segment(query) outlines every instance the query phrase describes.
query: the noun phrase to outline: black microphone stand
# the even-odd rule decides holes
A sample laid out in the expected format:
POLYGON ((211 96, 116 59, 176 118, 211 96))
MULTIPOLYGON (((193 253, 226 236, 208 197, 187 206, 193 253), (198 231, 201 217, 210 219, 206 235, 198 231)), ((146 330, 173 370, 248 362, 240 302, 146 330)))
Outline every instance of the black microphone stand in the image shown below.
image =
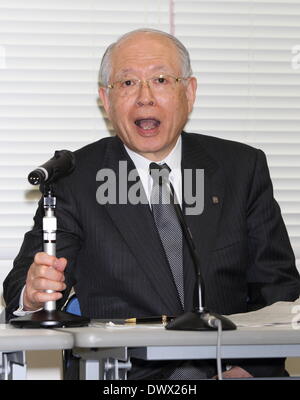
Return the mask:
MULTIPOLYGON (((56 301, 49 301, 44 303, 44 309, 39 311, 28 314, 24 316, 12 319, 8 322, 14 326, 21 328, 46 328, 69 327, 76 327, 87 326, 91 322, 89 318, 84 317, 61 311, 56 310, 56 301)), ((45 214, 43 218, 43 251, 50 255, 56 256, 56 240, 57 220, 55 215, 56 201, 56 197, 54 196, 52 188, 50 184, 44 184, 44 206, 45 214)), ((53 290, 47 290, 48 293, 53 293, 53 290)))
POLYGON ((236 326, 232 321, 224 316, 210 311, 202 305, 205 303, 202 295, 202 289, 204 286, 202 279, 200 268, 200 263, 196 248, 192 238, 192 235, 187 225, 180 207, 174 198, 173 188, 171 185, 170 195, 172 198, 176 213, 181 225, 185 239, 186 239, 196 272, 196 283, 198 288, 196 305, 194 305, 194 310, 183 314, 177 317, 167 324, 165 328, 169 330, 218 330, 218 325, 217 320, 221 321, 222 329, 225 330, 235 330, 236 326))

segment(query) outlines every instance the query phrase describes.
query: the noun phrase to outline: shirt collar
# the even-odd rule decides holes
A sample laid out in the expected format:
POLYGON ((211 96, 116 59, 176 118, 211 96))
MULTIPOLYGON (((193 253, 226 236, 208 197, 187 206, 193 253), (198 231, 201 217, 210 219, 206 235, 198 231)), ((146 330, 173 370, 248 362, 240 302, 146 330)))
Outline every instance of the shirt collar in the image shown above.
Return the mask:
MULTIPOLYGON (((158 164, 162 164, 166 163, 172 171, 179 170, 181 169, 181 154, 182 140, 180 135, 176 143, 176 144, 172 150, 163 160, 157 161, 158 164)), ((138 170, 149 170, 149 166, 152 161, 130 149, 124 144, 126 150, 138 170)))

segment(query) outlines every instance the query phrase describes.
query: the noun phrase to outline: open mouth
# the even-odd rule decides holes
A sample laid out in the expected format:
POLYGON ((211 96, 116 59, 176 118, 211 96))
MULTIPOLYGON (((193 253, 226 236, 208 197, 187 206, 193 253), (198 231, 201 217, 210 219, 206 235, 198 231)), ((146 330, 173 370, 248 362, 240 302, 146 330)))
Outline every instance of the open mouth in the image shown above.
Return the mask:
POLYGON ((152 118, 148 118, 150 119, 139 119, 135 120, 135 124, 140 128, 144 130, 151 130, 156 128, 160 125, 160 121, 156 119, 152 118))

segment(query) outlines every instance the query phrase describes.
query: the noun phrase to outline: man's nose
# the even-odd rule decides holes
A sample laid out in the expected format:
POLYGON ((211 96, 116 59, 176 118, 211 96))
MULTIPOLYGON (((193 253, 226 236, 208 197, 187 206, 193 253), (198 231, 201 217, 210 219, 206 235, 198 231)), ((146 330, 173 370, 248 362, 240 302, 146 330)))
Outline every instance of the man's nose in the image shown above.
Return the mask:
POLYGON ((138 91, 137 96, 137 105, 141 106, 146 105, 154 105, 155 103, 155 101, 153 91, 149 82, 150 81, 145 80, 141 80, 139 83, 138 91))

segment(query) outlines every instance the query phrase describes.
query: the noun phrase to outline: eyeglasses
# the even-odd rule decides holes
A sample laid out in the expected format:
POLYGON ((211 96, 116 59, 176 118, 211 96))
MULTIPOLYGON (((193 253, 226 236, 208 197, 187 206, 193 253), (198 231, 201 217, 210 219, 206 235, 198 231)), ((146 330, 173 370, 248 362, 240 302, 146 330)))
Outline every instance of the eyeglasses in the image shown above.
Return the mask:
POLYGON ((158 75, 160 76, 155 76, 149 79, 143 80, 131 78, 125 78, 108 85, 107 88, 112 89, 116 89, 121 96, 127 96, 134 95, 142 85, 144 83, 146 83, 148 87, 154 92, 159 93, 165 93, 173 90, 177 83, 189 79, 182 77, 175 77, 171 75, 158 75))

